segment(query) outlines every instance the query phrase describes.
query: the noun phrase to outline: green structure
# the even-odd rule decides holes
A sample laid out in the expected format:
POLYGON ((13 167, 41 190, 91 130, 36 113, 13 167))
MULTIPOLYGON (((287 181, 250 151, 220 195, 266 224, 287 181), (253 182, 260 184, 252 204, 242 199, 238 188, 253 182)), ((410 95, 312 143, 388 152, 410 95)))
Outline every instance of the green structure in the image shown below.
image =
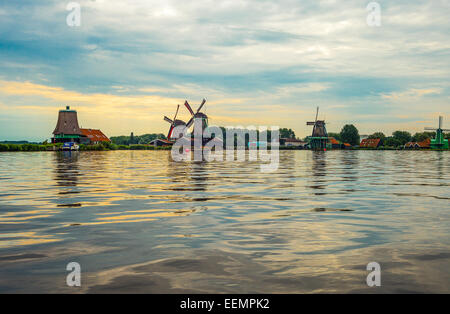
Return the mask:
POLYGON ((324 120, 317 120, 318 118, 319 107, 317 107, 315 122, 307 122, 308 126, 312 125, 313 127, 312 136, 308 138, 308 144, 312 150, 318 150, 331 149, 332 145, 329 141, 328 135, 325 124, 326 124, 324 120))
POLYGON ((433 149, 449 149, 449 145, 448 141, 449 140, 444 138, 444 132, 450 132, 450 130, 448 129, 442 129, 442 125, 443 117, 439 115, 439 124, 438 129, 430 128, 425 128, 425 130, 431 130, 436 132, 436 136, 433 140, 432 138, 431 141, 430 147, 433 149))

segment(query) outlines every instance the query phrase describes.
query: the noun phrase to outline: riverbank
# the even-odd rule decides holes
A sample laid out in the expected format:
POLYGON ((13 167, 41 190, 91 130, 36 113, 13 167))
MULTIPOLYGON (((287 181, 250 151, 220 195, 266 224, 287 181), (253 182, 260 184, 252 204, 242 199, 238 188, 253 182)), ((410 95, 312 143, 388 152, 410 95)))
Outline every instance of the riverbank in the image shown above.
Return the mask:
MULTIPOLYGON (((171 150, 172 146, 160 146, 156 147, 151 145, 145 144, 119 145, 111 143, 98 144, 88 145, 80 144, 80 151, 100 151, 123 150, 171 150)), ((61 150, 62 143, 52 144, 10 144, 0 143, 0 152, 4 152, 9 151, 9 152, 20 151, 56 151, 61 150)), ((423 151, 450 151, 447 149, 409 149, 389 147, 368 148, 364 147, 352 147, 345 150, 359 150, 382 151, 388 150, 390 151, 394 150, 423 151)), ((306 150, 304 148, 293 146, 279 146, 279 150, 306 150)), ((334 151, 339 149, 330 149, 334 151)))
MULTIPOLYGON (((136 145, 118 145, 110 143, 103 144, 98 144, 88 145, 80 144, 79 151, 97 151, 120 150, 169 150, 172 148, 169 146, 157 147, 150 145, 134 144, 136 145)), ((63 143, 51 144, 8 144, 0 143, 0 152, 11 151, 9 152, 20 151, 56 151, 61 150, 62 144, 63 143)))

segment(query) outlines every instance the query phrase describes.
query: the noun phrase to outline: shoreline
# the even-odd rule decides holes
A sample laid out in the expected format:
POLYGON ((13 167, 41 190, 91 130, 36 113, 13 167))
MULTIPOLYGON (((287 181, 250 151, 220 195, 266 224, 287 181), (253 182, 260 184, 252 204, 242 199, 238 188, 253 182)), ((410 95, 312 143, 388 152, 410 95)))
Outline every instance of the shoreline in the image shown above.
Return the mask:
MULTIPOLYGON (((130 151, 143 150, 166 151, 171 150, 172 146, 154 146, 146 144, 121 145, 111 144, 105 145, 99 144, 93 145, 80 145, 79 151, 130 151)), ((0 143, 0 153, 3 152, 55 152, 62 151, 62 145, 48 144, 4 144, 0 143)), ((417 149, 405 148, 383 147, 376 148, 354 147, 355 148, 343 149, 327 149, 326 151, 385 151, 450 151, 450 149, 417 149)), ((304 149, 299 147, 287 146, 279 146, 279 150, 311 151, 311 149, 304 149)))

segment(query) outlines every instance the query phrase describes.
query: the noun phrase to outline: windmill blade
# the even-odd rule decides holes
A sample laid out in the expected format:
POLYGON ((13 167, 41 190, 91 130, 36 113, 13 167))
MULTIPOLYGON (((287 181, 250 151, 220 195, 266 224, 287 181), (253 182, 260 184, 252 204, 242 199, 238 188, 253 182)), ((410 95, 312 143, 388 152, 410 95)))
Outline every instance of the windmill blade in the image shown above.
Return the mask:
POLYGON ((443 132, 450 132, 450 129, 442 129, 443 132))
POLYGON ((442 123, 443 117, 441 116, 439 116, 439 129, 441 129, 442 125, 442 123))
POLYGON ((173 125, 174 123, 175 122, 166 116, 164 116, 164 120, 168 122, 173 125))
POLYGON ((306 125, 311 126, 311 125, 315 125, 315 122, 307 122, 306 125))
POLYGON ((424 130, 435 131, 436 131, 436 128, 426 127, 425 126, 424 130))
POLYGON ((319 105, 317 108, 315 122, 317 122, 319 109, 319 105))
POLYGON ((206 99, 203 99, 202 102, 197 111, 197 113, 200 112, 200 111, 206 102, 206 99))
POLYGON ((172 124, 171 126, 168 133, 167 139, 170 140, 170 138, 171 138, 174 127, 172 124))
POLYGON ((194 112, 191 107, 186 100, 184 104, 191 114, 192 115, 194 115, 194 112))
POLYGON ((180 105, 178 104, 177 108, 173 121, 175 121, 179 110, 180 105))
POLYGON ((190 127, 193 123, 194 121, 194 117, 193 117, 187 122, 186 127, 186 128, 190 128, 190 127))

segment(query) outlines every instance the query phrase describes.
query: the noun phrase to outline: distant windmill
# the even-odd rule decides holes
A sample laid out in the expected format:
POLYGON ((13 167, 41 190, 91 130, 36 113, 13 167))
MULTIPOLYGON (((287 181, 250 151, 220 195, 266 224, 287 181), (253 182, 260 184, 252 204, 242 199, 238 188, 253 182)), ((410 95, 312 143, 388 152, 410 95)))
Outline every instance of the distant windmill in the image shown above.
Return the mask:
POLYGON ((431 140, 430 148, 434 148, 443 149, 448 149, 449 145, 448 140, 444 138, 444 136, 443 132, 450 132, 450 129, 442 129, 443 120, 443 116, 439 116, 439 124, 437 129, 428 127, 424 128, 426 130, 430 131, 435 131, 436 133, 436 138, 431 140))
POLYGON ((313 126, 312 136, 310 138, 310 147, 313 149, 323 149, 327 147, 328 139, 328 133, 327 133, 325 120, 318 120, 319 107, 317 107, 316 115, 315 120, 314 122, 307 122, 306 124, 309 126, 313 126))
POLYGON ((190 120, 186 123, 187 128, 190 128, 194 122, 195 120, 193 119, 201 119, 202 123, 202 130, 204 130, 207 126, 208 128, 208 119, 207 115, 199 111, 203 108, 203 107, 206 102, 206 101, 204 98, 202 102, 195 113, 194 112, 188 102, 186 100, 184 104, 191 114, 192 116, 190 120))
POLYGON ((164 116, 164 120, 170 123, 171 124, 170 127, 167 137, 168 140, 175 139, 177 138, 172 138, 173 129, 178 126, 186 126, 186 124, 184 121, 176 119, 179 109, 180 105, 178 105, 177 108, 175 115, 173 119, 173 120, 169 118, 166 116, 164 116))

